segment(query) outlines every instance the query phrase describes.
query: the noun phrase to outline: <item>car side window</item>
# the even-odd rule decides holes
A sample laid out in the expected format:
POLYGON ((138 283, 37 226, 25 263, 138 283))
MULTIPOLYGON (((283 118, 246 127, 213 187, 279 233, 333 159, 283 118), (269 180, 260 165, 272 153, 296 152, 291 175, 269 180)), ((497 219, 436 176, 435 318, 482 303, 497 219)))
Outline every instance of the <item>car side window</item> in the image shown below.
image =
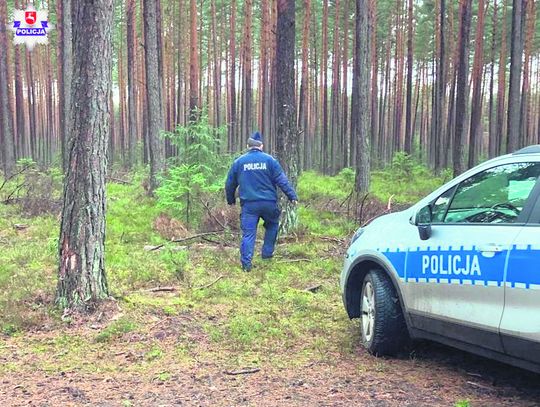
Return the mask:
POLYGON ((443 222, 448 208, 457 186, 455 186, 441 195, 432 205, 432 223, 438 223, 443 222))
POLYGON ((512 223, 516 221, 540 175, 540 163, 514 163, 491 168, 475 175, 462 182, 458 185, 452 200, 444 216, 444 223, 512 223))

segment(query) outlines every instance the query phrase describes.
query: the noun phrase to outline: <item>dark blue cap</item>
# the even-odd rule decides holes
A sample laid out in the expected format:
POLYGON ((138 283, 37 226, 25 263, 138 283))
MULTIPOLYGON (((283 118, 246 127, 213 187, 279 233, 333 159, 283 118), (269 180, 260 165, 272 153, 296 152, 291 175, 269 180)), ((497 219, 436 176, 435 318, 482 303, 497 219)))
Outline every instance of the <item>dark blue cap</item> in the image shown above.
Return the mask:
POLYGON ((263 142, 262 139, 262 135, 257 131, 255 132, 254 132, 248 140, 248 146, 253 147, 258 147, 262 146, 263 142))

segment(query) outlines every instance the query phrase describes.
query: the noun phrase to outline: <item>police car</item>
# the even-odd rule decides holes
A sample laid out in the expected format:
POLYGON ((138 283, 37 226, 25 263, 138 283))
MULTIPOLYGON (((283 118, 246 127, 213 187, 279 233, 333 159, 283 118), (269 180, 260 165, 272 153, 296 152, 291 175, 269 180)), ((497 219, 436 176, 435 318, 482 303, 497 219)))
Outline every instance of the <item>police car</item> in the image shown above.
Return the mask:
POLYGON ((394 355, 410 338, 432 340, 534 371, 540 371, 540 145, 525 148, 515 153, 490 160, 462 174, 405 211, 382 216, 356 232, 348 249, 341 277, 341 286, 344 304, 349 317, 361 319, 361 340, 370 353, 377 355, 394 355))

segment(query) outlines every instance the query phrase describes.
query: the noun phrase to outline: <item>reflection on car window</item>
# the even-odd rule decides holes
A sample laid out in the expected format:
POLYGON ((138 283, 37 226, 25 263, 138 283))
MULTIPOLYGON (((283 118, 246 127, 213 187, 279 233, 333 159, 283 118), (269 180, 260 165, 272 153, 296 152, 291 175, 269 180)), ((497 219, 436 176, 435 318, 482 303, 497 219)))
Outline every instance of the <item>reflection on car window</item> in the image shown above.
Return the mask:
POLYGON ((446 214, 447 209, 454 194, 456 187, 453 187, 440 196, 432 205, 432 220, 435 224, 443 221, 446 214))
POLYGON ((540 174, 540 163, 517 163, 496 167, 482 172, 464 181, 458 186, 449 208, 443 214, 445 223, 467 222, 474 223, 511 223, 515 222, 522 210, 540 174))

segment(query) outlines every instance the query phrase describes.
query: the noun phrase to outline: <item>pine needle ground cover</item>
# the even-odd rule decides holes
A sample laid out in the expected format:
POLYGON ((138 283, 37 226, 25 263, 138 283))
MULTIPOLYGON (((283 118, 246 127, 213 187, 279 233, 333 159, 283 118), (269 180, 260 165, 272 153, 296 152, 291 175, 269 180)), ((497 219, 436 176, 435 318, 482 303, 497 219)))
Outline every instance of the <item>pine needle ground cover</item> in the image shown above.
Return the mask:
MULTIPOLYGON (((394 360, 372 358, 359 346, 358 323, 349 321, 342 306, 338 283, 343 254, 355 224, 338 205, 346 199, 352 182, 346 172, 329 178, 312 173, 303 174, 299 184, 301 229, 296 237, 281 238, 275 257, 270 263, 256 258, 252 274, 239 271, 237 239, 221 235, 175 243, 170 238, 198 234, 196 230, 184 229, 172 220, 165 231, 158 220, 168 216, 144 190, 136 176, 129 184, 109 183, 108 188, 107 242, 106 267, 111 298, 95 313, 85 317, 58 312, 52 301, 56 282, 56 259, 59 222, 56 214, 22 215, 18 205, 0 205, 0 400, 2 405, 25 405, 31 402, 47 402, 55 404, 170 405, 344 405, 360 401, 400 405, 404 403, 439 405, 490 404, 507 400, 509 405, 539 396, 527 374, 530 382, 514 384, 510 367, 503 372, 494 363, 436 345, 424 345, 394 360), (493 377, 511 383, 494 393, 466 384, 470 379, 466 372, 477 371, 482 365, 481 387, 493 377)), ((384 202, 396 186, 391 184, 392 177, 381 172, 373 175, 374 195, 384 202)), ((414 196, 414 183, 406 195, 410 202, 420 198, 426 185, 414 196)))

